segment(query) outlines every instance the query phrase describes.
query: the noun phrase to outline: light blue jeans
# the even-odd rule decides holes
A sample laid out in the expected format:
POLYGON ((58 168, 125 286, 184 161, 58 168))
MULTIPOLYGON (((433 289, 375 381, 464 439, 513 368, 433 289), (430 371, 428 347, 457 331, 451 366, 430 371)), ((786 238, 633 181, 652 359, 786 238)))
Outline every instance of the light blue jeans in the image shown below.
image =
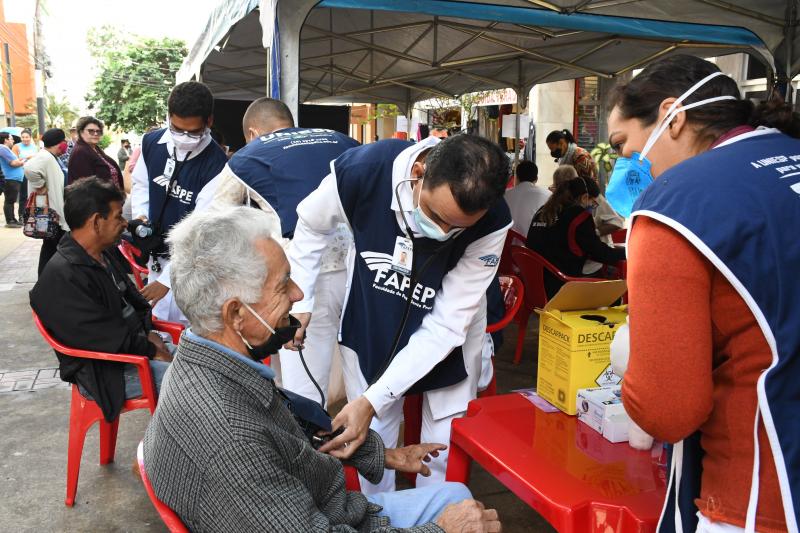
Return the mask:
POLYGON ((454 504, 472 498, 471 492, 464 484, 456 482, 443 482, 443 483, 431 485, 420 488, 409 489, 391 492, 384 492, 366 496, 370 502, 379 505, 383 508, 378 514, 389 518, 391 525, 398 528, 408 528, 434 522, 448 505, 454 504))

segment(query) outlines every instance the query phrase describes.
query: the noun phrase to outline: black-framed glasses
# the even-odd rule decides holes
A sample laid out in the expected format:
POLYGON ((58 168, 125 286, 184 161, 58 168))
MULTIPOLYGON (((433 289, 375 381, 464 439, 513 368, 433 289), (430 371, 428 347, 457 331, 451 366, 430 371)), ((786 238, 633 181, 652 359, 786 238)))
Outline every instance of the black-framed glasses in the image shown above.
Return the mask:
POLYGON ((179 135, 184 135, 192 139, 198 140, 202 138, 206 129, 206 125, 199 129, 190 131, 186 130, 182 130, 174 128, 170 122, 169 129, 172 134, 179 135))
POLYGON ((92 135, 102 135, 103 133, 103 129, 91 129, 87 128, 84 130, 87 134, 92 135))

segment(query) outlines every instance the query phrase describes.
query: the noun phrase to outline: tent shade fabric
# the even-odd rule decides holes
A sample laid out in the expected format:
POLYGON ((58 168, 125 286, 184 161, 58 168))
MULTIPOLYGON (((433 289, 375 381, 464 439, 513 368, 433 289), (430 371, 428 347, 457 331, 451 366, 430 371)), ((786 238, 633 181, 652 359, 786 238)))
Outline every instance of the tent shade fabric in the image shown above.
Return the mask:
MULTIPOLYGON (((281 64, 282 74, 296 80, 297 101, 321 103, 382 102, 404 105, 429 98, 447 98, 468 92, 512 87, 524 95, 535 84, 593 75, 605 78, 614 78, 668 54, 687 53, 708 57, 740 52, 752 54, 773 69, 772 52, 785 50, 783 21, 786 13, 786 0, 761 0, 755 13, 747 0, 510 0, 506 1, 402 0, 294 0, 291 8, 308 13, 299 35, 286 35, 280 20, 282 46, 299 46, 298 65, 281 64)), ((178 81, 199 77, 221 98, 250 100, 268 93, 269 51, 262 46, 263 26, 282 0, 227 0, 213 12, 209 23, 178 74, 178 81)), ((281 50, 282 57, 291 57, 286 50, 281 50)))

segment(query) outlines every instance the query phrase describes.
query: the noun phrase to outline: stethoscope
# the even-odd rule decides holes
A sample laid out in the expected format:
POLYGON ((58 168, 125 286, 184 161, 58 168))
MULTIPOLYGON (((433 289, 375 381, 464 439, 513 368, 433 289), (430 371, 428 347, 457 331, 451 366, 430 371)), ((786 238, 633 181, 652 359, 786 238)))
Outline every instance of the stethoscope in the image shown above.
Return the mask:
MULTIPOLYGON (((418 268, 417 254, 415 252, 417 238, 413 236, 400 199, 399 190, 400 186, 409 182, 417 182, 417 178, 402 179, 394 188, 394 192, 403 224, 403 230, 411 243, 412 259, 411 263, 410 282, 407 295, 404 291, 406 302, 402 317, 394 336, 391 348, 383 365, 369 384, 370 386, 379 380, 388 368, 397 354, 399 343, 406 326, 411 309, 413 292, 419 280, 439 254, 453 246, 453 240, 462 233, 456 234, 441 245, 428 257, 422 265, 418 268)), ((413 187, 412 189, 412 202, 413 200, 413 187)))

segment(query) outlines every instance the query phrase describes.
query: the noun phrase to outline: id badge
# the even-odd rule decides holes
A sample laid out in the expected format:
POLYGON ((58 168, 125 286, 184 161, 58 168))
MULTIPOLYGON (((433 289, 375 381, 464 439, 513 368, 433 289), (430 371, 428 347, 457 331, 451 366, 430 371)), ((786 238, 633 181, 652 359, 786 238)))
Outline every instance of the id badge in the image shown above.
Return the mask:
POLYGON ((174 171, 175 167, 175 160, 171 157, 169 157, 166 162, 163 175, 168 180, 170 180, 174 171))
POLYGON ((413 257, 413 244, 411 240, 405 237, 397 236, 392 259, 391 269, 403 274, 410 275, 411 273, 413 257))

